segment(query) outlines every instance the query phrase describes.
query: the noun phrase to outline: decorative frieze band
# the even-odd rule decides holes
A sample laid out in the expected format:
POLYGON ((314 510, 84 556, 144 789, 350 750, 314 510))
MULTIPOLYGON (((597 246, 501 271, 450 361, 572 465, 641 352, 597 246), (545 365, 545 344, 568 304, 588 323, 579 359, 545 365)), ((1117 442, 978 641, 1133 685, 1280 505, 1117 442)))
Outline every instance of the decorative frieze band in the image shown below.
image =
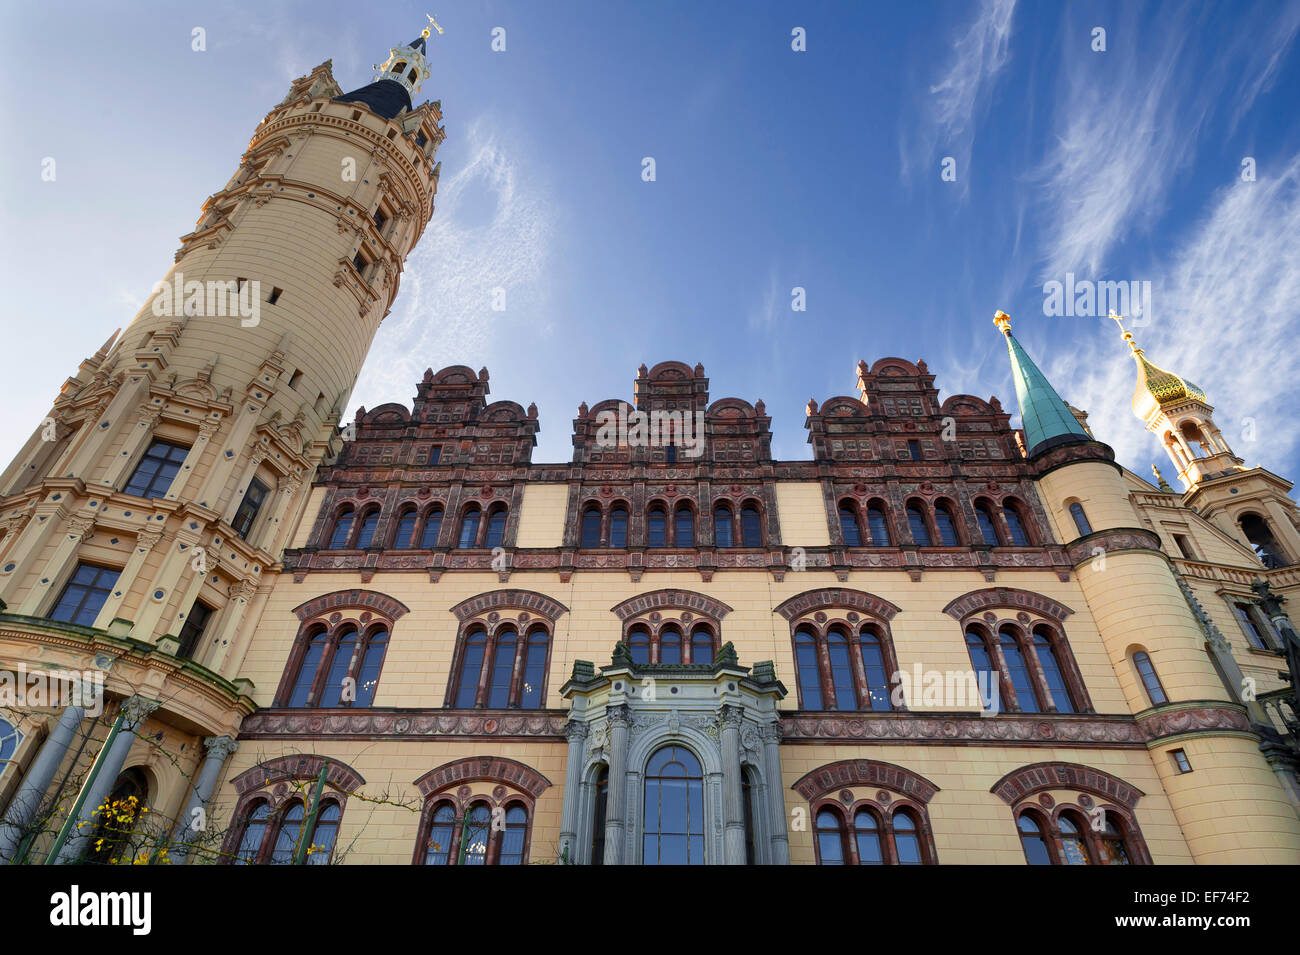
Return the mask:
POLYGON ((509 783, 536 799, 551 784, 548 779, 526 765, 510 759, 488 756, 476 756, 443 764, 416 780, 416 785, 422 796, 426 797, 458 783, 483 780, 509 783))
POLYGON ((873 760, 845 760, 819 767, 795 782, 792 786, 809 804, 836 790, 857 785, 886 788, 924 804, 928 803, 939 790, 937 786, 918 774, 891 763, 873 760))
POLYGON ((776 606, 776 611, 790 621, 809 613, 830 608, 843 608, 854 609, 888 621, 898 613, 900 608, 882 598, 866 592, 845 588, 825 588, 801 593, 776 606))
POLYGON ((1044 762, 1020 768, 1000 779, 990 790, 1009 805, 1013 805, 1025 797, 1041 790, 1059 788, 1083 790, 1102 796, 1131 809, 1145 793, 1116 777, 1091 767, 1066 762, 1044 762))
POLYGON ((409 612, 408 608, 398 600, 378 592, 361 589, 336 591, 316 597, 295 608, 294 612, 301 621, 318 617, 335 608, 368 608, 394 621, 409 612))
POLYGON ((1072 567, 1097 556, 1095 552, 1099 547, 1105 554, 1129 550, 1160 550, 1160 540, 1156 534, 1141 528, 1120 528, 1096 532, 1069 544, 1066 548, 1072 567))
POLYGON ((471 712, 441 711, 402 713, 381 710, 349 711, 266 709, 252 714, 245 719, 241 728, 240 738, 356 738, 417 739, 436 737, 486 738, 521 737, 564 741, 567 714, 561 712, 475 711, 471 712))
POLYGON ((631 597, 611 608, 621 621, 657 609, 682 609, 693 610, 720 622, 733 608, 707 595, 690 591, 675 589, 663 589, 631 597))
POLYGON ((944 612, 956 619, 961 620, 986 607, 1023 609, 1036 612, 1059 623, 1075 611, 1048 597, 1029 591, 1007 587, 992 587, 970 592, 954 599, 944 608, 944 612))

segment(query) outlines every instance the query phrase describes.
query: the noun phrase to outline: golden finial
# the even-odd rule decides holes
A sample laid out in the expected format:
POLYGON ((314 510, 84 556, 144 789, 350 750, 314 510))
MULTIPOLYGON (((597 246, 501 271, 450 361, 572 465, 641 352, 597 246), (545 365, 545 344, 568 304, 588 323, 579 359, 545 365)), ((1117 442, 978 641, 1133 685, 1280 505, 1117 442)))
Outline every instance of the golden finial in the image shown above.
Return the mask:
POLYGON ((996 310, 994 315, 993 322, 998 329, 1004 334, 1010 334, 1010 316, 1006 313, 1000 310, 996 310))
POLYGON ((1163 490, 1172 490, 1165 479, 1157 466, 1153 463, 1152 468, 1153 473, 1157 480, 1159 488, 1163 490))
POLYGON ((1124 329, 1122 322, 1123 317, 1117 314, 1113 311, 1109 311, 1109 317, 1116 322, 1122 334, 1123 339, 1129 346, 1132 352, 1137 356, 1144 353, 1136 344, 1131 333, 1124 329))
POLYGON ((427 26, 423 29, 421 35, 426 39, 430 37, 430 27, 438 32, 439 35, 443 35, 444 31, 442 27, 437 22, 433 16, 426 14, 427 19, 429 20, 430 26, 427 26))

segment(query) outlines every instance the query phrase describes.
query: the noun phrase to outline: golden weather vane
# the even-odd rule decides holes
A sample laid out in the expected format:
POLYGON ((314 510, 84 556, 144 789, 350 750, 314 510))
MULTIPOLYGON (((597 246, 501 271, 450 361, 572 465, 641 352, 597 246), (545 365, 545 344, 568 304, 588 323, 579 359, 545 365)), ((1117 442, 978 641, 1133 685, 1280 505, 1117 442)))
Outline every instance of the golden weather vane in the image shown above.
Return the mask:
POLYGON ((430 37, 430 27, 435 30, 436 30, 439 35, 443 35, 444 31, 442 27, 437 22, 434 16, 426 14, 427 19, 429 20, 430 26, 426 26, 422 31, 422 36, 426 38, 430 37))

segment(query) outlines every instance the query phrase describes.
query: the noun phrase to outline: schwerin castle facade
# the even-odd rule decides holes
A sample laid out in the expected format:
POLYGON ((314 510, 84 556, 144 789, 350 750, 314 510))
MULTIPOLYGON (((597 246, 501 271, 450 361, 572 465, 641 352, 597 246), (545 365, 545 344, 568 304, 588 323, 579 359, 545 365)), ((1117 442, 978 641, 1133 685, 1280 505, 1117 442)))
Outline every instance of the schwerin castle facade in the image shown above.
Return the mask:
POLYGON ((418 381, 413 407, 392 403, 340 419, 408 256, 434 211, 441 104, 411 102, 427 72, 424 37, 392 50, 375 83, 344 94, 325 63, 298 81, 258 127, 234 177, 208 200, 164 281, 128 328, 83 362, 0 481, 0 665, 12 695, 0 713, 0 857, 9 862, 564 864, 1300 863, 1294 700, 1286 677, 1299 645, 1282 603, 1300 589, 1300 516, 1284 479, 1233 455, 1197 386, 1155 365, 1125 332, 1137 374, 1133 410, 1166 445, 1184 492, 1125 471, 1039 372, 999 312, 1024 426, 1015 430, 999 400, 955 395, 942 402, 926 364, 891 358, 858 365, 857 394, 807 404, 811 461, 774 461, 764 402, 712 397, 704 368, 671 360, 638 370, 631 402, 591 399, 574 418, 571 462, 535 464, 536 407, 489 398, 488 373, 453 364, 418 381), (212 314, 210 282, 244 295, 238 314, 212 314))

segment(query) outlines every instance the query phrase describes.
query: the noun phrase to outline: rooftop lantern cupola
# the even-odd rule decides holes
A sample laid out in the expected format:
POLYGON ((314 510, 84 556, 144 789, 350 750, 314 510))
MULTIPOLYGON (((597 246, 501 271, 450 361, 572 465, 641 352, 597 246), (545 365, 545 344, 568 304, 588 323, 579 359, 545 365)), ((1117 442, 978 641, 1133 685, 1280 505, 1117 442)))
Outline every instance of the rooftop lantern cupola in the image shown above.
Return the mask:
POLYGON ((375 78, 370 84, 335 98, 336 102, 362 103, 376 114, 388 119, 393 119, 412 108, 412 97, 418 92, 423 81, 431 75, 428 67, 426 42, 433 29, 442 34, 443 30, 430 15, 429 24, 414 41, 408 44, 391 48, 389 56, 382 64, 374 66, 375 78))

